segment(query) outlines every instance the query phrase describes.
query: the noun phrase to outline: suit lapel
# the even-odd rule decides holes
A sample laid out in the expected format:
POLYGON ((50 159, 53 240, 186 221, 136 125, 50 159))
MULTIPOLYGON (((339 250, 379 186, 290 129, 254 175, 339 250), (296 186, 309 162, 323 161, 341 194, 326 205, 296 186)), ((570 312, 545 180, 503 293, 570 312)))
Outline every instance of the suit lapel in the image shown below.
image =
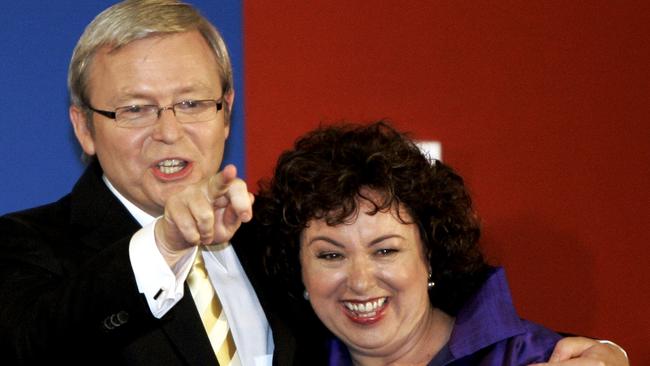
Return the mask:
POLYGON ((123 238, 132 236, 140 227, 136 220, 113 194, 102 180, 102 171, 97 162, 93 162, 88 167, 73 189, 71 195, 71 222, 79 234, 79 238, 86 245, 96 250, 101 250, 107 245, 123 238))
POLYGON ((201 320, 191 296, 188 286, 185 284, 185 294, 181 300, 163 317, 164 322, 163 329, 177 349, 190 364, 198 366, 209 365, 218 365, 218 363, 202 324, 201 320))
MULTIPOLYGON (((77 232, 81 241, 90 252, 100 251, 107 246, 122 239, 129 238, 141 227, 128 211, 108 188, 101 178, 103 173, 98 163, 94 162, 90 164, 73 189, 71 195, 71 222, 77 232)), ((173 348, 191 365, 201 366, 208 365, 218 365, 217 361, 203 327, 188 288, 185 286, 185 295, 158 323, 170 342, 167 346, 173 348)))

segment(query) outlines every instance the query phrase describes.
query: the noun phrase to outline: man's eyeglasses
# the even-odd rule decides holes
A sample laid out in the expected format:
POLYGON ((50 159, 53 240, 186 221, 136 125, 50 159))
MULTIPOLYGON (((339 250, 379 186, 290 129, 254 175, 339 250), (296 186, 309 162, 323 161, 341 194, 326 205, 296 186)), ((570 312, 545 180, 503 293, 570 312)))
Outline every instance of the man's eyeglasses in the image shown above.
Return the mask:
POLYGON ((149 126, 155 124, 164 110, 171 109, 179 123, 197 123, 212 120, 223 107, 223 99, 215 100, 207 99, 209 100, 187 100, 163 107, 156 105, 135 105, 119 107, 112 111, 107 111, 96 109, 89 105, 86 106, 91 110, 116 121, 117 126, 127 128, 137 128, 149 126))

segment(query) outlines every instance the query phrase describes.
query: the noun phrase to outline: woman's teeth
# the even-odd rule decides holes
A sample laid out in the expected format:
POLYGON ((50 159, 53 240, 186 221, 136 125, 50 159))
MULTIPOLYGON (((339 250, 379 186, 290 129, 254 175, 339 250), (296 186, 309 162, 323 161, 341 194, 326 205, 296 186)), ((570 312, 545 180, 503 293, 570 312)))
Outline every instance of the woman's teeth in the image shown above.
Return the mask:
POLYGON ((373 301, 369 301, 364 303, 343 302, 347 309, 355 313, 359 316, 371 316, 375 315, 376 311, 384 305, 386 299, 385 297, 373 301))

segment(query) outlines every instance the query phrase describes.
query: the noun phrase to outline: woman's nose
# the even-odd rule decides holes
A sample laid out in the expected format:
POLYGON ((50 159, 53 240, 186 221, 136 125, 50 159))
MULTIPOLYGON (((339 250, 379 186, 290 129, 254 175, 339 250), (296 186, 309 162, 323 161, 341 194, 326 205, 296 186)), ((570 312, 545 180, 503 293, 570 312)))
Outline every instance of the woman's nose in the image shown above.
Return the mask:
POLYGON ((376 281, 375 274, 375 270, 373 265, 370 261, 364 260, 352 260, 348 269, 348 279, 347 277, 348 287, 354 292, 360 294, 364 294, 373 287, 376 281))

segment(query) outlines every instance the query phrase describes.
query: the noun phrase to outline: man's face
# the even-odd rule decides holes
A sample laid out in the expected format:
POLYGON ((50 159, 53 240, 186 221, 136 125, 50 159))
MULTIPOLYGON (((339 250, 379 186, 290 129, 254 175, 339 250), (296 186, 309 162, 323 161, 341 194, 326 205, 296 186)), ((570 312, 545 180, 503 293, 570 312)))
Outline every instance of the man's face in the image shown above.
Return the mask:
MULTIPOLYGON (((182 124, 177 121, 172 110, 163 110, 157 123, 151 126, 138 128, 128 128, 118 127, 113 120, 98 114, 93 114, 94 133, 86 127, 85 111, 73 106, 70 113, 76 135, 84 151, 89 155, 96 155, 107 177, 119 192, 142 209, 155 216, 162 214, 166 200, 173 194, 188 186, 216 173, 222 161, 224 146, 229 130, 225 115, 226 109, 231 108, 234 96, 231 92, 224 96, 224 108, 215 114, 214 118, 205 122, 182 124)), ((90 66, 88 96, 89 102, 94 108, 111 111, 118 107, 140 104, 166 106, 185 100, 220 99, 223 95, 216 60, 207 43, 197 31, 140 39, 112 52, 108 47, 99 50, 90 66)))

